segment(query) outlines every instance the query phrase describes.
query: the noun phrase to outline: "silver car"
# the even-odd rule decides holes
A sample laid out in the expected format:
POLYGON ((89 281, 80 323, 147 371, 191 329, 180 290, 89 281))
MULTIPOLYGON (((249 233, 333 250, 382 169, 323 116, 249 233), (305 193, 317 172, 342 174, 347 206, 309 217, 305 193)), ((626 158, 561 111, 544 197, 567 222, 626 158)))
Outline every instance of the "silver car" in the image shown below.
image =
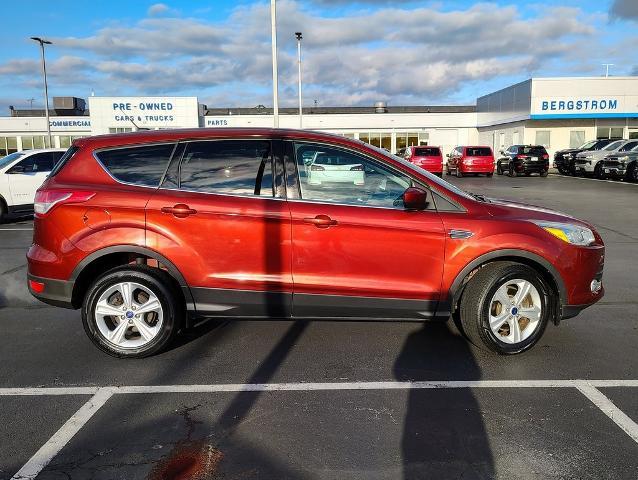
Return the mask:
POLYGON ((630 151, 638 146, 638 140, 616 140, 600 150, 594 151, 585 151, 577 154, 574 166, 576 174, 580 173, 592 175, 598 178, 603 178, 604 174, 602 162, 607 156, 630 151))

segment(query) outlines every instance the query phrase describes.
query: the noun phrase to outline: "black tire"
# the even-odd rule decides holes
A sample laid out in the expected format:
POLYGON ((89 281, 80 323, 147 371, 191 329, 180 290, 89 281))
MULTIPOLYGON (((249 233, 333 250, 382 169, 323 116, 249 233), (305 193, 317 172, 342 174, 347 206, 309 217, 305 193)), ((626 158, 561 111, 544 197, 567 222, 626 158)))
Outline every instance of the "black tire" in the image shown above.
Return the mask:
POLYGON ((456 170, 455 173, 456 171, 456 176, 457 178, 461 178, 463 177, 463 173, 461 172, 459 167, 457 166, 456 170))
POLYGON ((541 171, 540 174, 541 177, 546 177, 548 176, 548 172, 546 169, 545 171, 541 171))
POLYGON ((0 197, 0 224, 3 223, 4 218, 6 217, 7 211, 6 203, 2 197, 0 197))
POLYGON ((489 264, 478 271, 469 281, 462 294, 459 315, 463 332, 470 342, 480 348, 504 355, 518 354, 529 349, 538 342, 542 335, 552 314, 551 308, 554 304, 551 297, 551 290, 537 272, 530 267, 514 262, 500 261, 489 264), (490 303, 495 292, 506 281, 519 278, 528 281, 538 290, 541 301, 541 317, 536 328, 530 336, 521 342, 514 344, 501 341, 492 331, 489 325, 489 313, 490 303))
POLYGON ((625 181, 636 183, 638 182, 638 166, 636 162, 632 162, 628 167, 625 176, 625 181))
POLYGON ((488 177, 489 178, 493 177, 493 173, 489 173, 485 175, 488 177))
POLYGON ((606 179, 606 177, 603 171, 603 169, 601 163, 602 162, 598 162, 595 167, 594 169, 594 173, 593 174, 594 178, 602 179, 606 179))
POLYGON ((511 177, 515 177, 517 176, 517 172, 514 170, 513 166, 510 165, 509 170, 509 176, 511 177))
POLYGON ((503 175, 503 173, 504 173, 500 162, 499 162, 496 169, 497 171, 497 175, 503 175))
POLYGON ((108 271, 98 278, 89 288, 84 299, 82 307, 82 315, 83 325, 86 333, 93 343, 102 351, 112 356, 120 358, 141 358, 153 355, 165 349, 171 342, 183 324, 185 313, 185 305, 182 297, 169 274, 160 269, 143 266, 123 266, 108 271), (146 344, 140 347, 123 349, 110 342, 100 333, 95 320, 95 308, 101 294, 109 287, 124 281, 130 281, 140 284, 152 291, 158 298, 162 307, 163 313, 162 327, 156 337, 146 344))

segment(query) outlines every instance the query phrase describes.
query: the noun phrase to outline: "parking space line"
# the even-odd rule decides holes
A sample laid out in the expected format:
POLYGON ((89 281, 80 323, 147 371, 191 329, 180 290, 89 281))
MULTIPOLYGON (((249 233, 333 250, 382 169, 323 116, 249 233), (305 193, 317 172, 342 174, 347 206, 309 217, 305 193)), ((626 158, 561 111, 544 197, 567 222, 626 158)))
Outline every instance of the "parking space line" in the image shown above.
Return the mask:
POLYGON ((416 381, 412 382, 400 381, 358 382, 299 382, 256 384, 220 384, 124 386, 94 387, 34 387, 0 388, 0 396, 37 395, 79 395, 94 394, 106 387, 114 394, 188 393, 212 393, 256 391, 321 391, 344 390, 395 390, 428 389, 481 388, 577 388, 583 385, 602 388, 611 387, 638 387, 638 380, 476 380, 474 381, 416 381))
POLYGON ((0 228, 0 231, 33 231, 33 228, 0 228))
POLYGON ((59 452, 73 437, 108 400, 114 394, 113 389, 109 388, 100 388, 91 399, 86 402, 27 462, 10 480, 15 480, 34 479, 50 462, 59 452))
POLYGON ((621 410, 606 396, 598 389, 586 383, 583 383, 576 388, 585 396, 597 407, 631 437, 634 441, 638 443, 638 425, 628 416, 621 410))
POLYGON ((587 180, 592 181, 612 183, 622 185, 629 185, 638 186, 638 183, 634 183, 623 181, 603 179, 593 178, 581 177, 567 176, 559 174, 548 174, 551 176, 562 178, 568 178, 582 180, 587 180))

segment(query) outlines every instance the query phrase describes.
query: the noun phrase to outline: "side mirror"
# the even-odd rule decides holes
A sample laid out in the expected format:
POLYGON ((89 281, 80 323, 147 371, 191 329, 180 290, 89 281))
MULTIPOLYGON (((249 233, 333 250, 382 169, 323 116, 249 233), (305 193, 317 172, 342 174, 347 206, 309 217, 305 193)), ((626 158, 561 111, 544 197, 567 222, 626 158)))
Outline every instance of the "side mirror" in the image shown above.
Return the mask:
POLYGON ((403 196, 404 209, 408 210, 424 210, 427 206, 427 192, 420 188, 416 187, 410 187, 405 190, 403 196))
POLYGON ((23 174, 25 171, 24 166, 18 165, 17 165, 13 167, 8 171, 5 173, 9 174, 23 174))

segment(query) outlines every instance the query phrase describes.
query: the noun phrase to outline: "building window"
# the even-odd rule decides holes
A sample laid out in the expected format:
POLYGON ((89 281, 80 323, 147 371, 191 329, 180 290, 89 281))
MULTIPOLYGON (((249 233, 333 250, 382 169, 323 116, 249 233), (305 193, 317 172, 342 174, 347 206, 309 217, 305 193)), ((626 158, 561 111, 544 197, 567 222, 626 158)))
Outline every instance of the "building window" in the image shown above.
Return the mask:
POLYGON ((71 144, 71 137, 69 136, 58 136, 60 148, 69 148, 71 144))
POLYGON ((386 149, 389 151, 391 150, 392 136, 391 132, 366 132, 359 134, 359 139, 364 142, 378 147, 386 149))
POLYGON ((109 133, 113 134, 116 133, 122 133, 131 132, 134 130, 130 127, 112 127, 110 128, 109 129, 109 133))
POLYGON ((22 150, 37 149, 48 148, 50 147, 49 143, 48 136, 39 135, 39 136, 21 136, 22 144, 22 150))
POLYGON ((577 130, 579 131, 570 131, 570 148, 577 148, 584 144, 585 142, 585 131, 581 130, 577 130))
POLYGON ((546 148, 550 148, 550 131, 548 130, 537 130, 536 133, 536 142, 535 140, 536 145, 541 145, 545 147, 546 148))
POLYGON ((0 156, 4 156, 8 155, 17 151, 17 137, 0 137, 0 156))
POLYGON ((400 132, 396 134, 396 147, 397 151, 408 146, 412 146, 427 145, 429 140, 429 133, 409 132, 400 132))
POLYGON ((622 139, 624 132, 624 127, 597 127, 597 139, 622 139))

